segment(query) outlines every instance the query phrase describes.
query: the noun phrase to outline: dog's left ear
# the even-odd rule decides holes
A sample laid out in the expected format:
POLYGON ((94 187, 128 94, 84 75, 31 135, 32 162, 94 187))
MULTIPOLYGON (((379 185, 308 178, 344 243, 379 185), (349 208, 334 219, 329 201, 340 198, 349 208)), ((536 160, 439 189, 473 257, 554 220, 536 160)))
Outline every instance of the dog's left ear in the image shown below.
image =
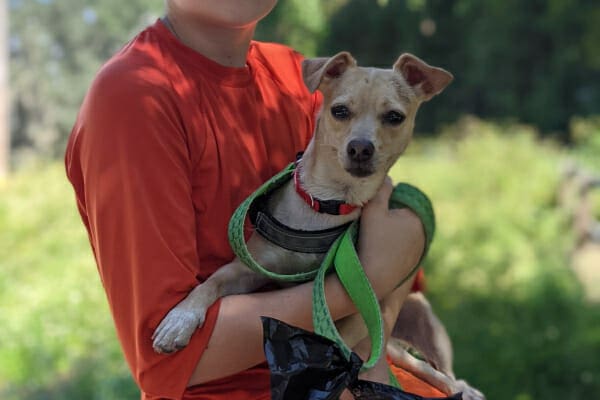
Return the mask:
POLYGON ((401 55, 394 65, 394 70, 400 73, 422 101, 426 101, 438 94, 453 80, 453 75, 447 71, 441 68, 431 66, 412 54, 405 53, 401 55))
POLYGON ((311 93, 317 90, 320 85, 329 82, 334 79, 339 78, 349 67, 353 67, 357 65, 355 60, 349 52, 341 52, 330 58, 315 58, 302 60, 302 71, 305 84, 311 93))

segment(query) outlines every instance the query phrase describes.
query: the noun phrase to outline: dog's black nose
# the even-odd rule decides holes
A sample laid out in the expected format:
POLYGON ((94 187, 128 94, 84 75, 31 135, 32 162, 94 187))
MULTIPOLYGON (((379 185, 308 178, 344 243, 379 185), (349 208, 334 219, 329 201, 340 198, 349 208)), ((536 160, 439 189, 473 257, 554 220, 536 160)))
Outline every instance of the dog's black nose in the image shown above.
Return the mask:
POLYGON ((375 149, 373 143, 366 139, 356 139, 349 142, 347 148, 347 153, 352 161, 361 162, 369 161, 372 157, 374 153, 375 149))

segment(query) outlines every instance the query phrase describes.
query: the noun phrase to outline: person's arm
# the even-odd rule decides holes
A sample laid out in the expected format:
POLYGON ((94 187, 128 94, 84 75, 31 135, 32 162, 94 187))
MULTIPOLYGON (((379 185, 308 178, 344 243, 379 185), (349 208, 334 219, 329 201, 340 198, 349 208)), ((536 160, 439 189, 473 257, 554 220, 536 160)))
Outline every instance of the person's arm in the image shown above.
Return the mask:
MULTIPOLYGON (((306 283, 277 291, 230 296, 223 298, 215 326, 206 348, 189 381, 189 386, 195 385, 229 375, 248 368, 264 360, 261 316, 269 316, 308 330, 312 330, 312 283, 306 283)), ((419 260, 424 247, 424 234, 420 220, 409 210, 388 210, 388 201, 392 188, 391 183, 387 181, 375 198, 365 207, 361 221, 361 232, 359 244, 359 254, 369 280, 380 299, 392 292, 396 286, 413 268, 419 260)), ((325 289, 328 304, 333 318, 337 320, 356 312, 352 302, 338 280, 333 274, 326 279, 325 289)), ((396 296, 394 309, 398 307, 411 289, 412 279, 398 289, 402 296, 396 296)))
POLYGON ((204 329, 198 330, 185 350, 169 356, 157 354, 152 347, 152 333, 165 314, 199 283, 198 277, 202 271, 198 256, 196 233, 196 214, 190 178, 196 161, 194 157, 202 151, 190 152, 193 138, 187 137, 171 86, 163 72, 151 67, 137 68, 116 62, 104 68, 93 84, 87 96, 74 129, 67 155, 67 172, 76 189, 81 213, 88 229, 99 271, 122 347, 133 377, 144 393, 157 398, 180 398, 191 374, 206 345, 217 315, 218 302, 209 309, 204 329))

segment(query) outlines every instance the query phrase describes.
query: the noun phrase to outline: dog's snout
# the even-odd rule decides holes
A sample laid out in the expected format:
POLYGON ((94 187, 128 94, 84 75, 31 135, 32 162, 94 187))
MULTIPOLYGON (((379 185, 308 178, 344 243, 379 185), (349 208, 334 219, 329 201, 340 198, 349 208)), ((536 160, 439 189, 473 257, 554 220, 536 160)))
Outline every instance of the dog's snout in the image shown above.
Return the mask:
POLYGON ((370 140, 364 139, 354 139, 348 143, 347 148, 347 153, 349 157, 352 161, 361 162, 369 161, 373 156, 375 149, 374 145, 370 140))

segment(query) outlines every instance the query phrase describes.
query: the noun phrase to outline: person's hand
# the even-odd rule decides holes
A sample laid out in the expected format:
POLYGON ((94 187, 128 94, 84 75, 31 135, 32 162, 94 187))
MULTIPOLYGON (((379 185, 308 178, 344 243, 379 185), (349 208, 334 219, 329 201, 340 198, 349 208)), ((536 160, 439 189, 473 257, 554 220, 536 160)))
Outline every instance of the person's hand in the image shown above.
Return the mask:
POLYGON ((361 218, 359 241, 359 257, 374 289, 380 297, 388 293, 412 270, 419 260, 424 249, 425 237, 422 224, 418 217, 410 209, 389 209, 388 204, 393 188, 391 180, 388 176, 374 198, 364 207, 361 218))

